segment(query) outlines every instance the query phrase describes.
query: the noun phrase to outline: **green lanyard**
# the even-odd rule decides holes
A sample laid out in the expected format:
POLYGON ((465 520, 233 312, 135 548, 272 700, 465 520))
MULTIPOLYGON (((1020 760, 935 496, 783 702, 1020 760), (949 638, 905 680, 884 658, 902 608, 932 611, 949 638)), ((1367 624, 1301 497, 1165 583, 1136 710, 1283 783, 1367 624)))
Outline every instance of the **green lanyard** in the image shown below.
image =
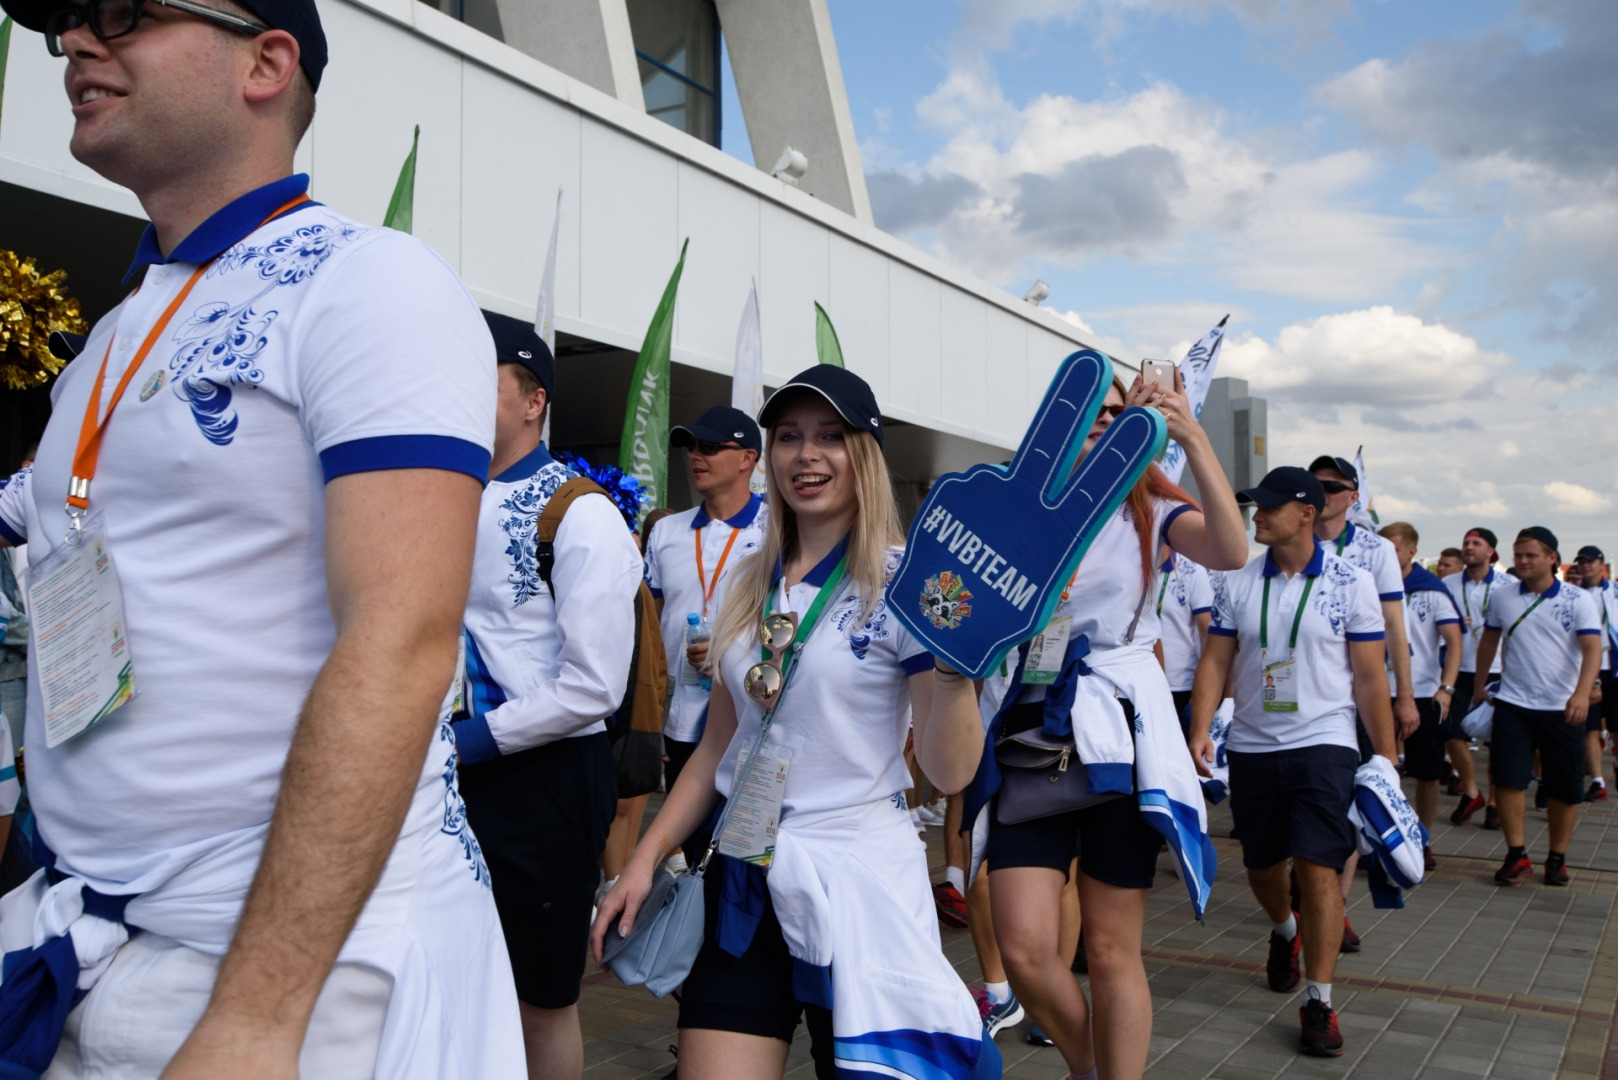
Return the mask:
POLYGON ((1515 630, 1546 598, 1546 594, 1541 594, 1538 599, 1513 622, 1506 632, 1505 636, 1508 641, 1515 630))
POLYGON ((1351 523, 1347 523, 1336 542, 1335 554, 1341 556, 1351 535, 1352 531, 1354 527, 1351 523))
MULTIPOLYGON (((797 655, 806 644, 827 603, 838 590, 846 571, 847 556, 845 552, 816 596, 805 615, 800 621, 792 644, 781 658, 782 681, 782 692, 784 692, 787 677, 794 666, 797 655)), ((769 660, 769 651, 761 646, 761 659, 769 660)), ((767 616, 769 604, 767 600, 765 607, 767 616)))
MULTIPOLYGON (((1316 577, 1308 576, 1302 597, 1295 611, 1288 648, 1295 652, 1303 613, 1306 608, 1316 577)), ((1264 581, 1260 634, 1261 650, 1268 650, 1267 632, 1271 576, 1265 576, 1264 581)))
MULTIPOLYGON (((1170 574, 1165 572, 1156 603, 1156 613, 1160 618, 1170 574)), ((1170 573, 1178 573, 1171 560, 1170 567, 1170 573)))
MULTIPOLYGON (((1480 608, 1480 614, 1486 617, 1488 608, 1489 595, 1492 587, 1493 572, 1485 580, 1484 596, 1480 608)), ((1467 587, 1471 580, 1463 575, 1463 583, 1462 588, 1464 613, 1470 619, 1470 611, 1467 587)))

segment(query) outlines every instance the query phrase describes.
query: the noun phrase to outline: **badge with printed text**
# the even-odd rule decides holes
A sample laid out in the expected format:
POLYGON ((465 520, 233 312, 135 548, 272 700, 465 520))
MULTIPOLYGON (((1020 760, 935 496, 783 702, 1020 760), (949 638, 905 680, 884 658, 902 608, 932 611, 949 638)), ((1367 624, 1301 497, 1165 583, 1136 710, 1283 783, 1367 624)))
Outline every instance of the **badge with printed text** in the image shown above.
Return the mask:
POLYGON ((767 870, 772 863, 784 794, 784 788, 794 752, 792 748, 768 742, 751 762, 752 766, 744 777, 739 774, 746 762, 745 755, 737 761, 737 774, 733 778, 730 797, 733 806, 718 845, 719 852, 767 870))
POLYGON ((1041 632, 1032 639, 1023 675, 1023 684, 1048 685, 1054 683, 1062 667, 1066 654, 1071 629, 1072 619, 1066 616, 1059 616, 1051 620, 1041 632))
POLYGON ((1285 658, 1272 661, 1266 656, 1262 657, 1262 699, 1264 712, 1298 712, 1299 704, 1297 685, 1297 663, 1293 656, 1289 655, 1285 658))
POLYGON ((932 654, 972 678, 980 678, 998 665, 1010 650, 1049 624, 1065 584, 1070 580, 1090 544, 1167 442, 1166 421, 1154 409, 1133 407, 1115 418, 1081 462, 1084 445, 1112 382, 1112 362, 1104 354, 1084 349, 1065 358, 1008 469, 986 464, 939 478, 914 518, 903 559, 888 588, 889 609, 932 654))

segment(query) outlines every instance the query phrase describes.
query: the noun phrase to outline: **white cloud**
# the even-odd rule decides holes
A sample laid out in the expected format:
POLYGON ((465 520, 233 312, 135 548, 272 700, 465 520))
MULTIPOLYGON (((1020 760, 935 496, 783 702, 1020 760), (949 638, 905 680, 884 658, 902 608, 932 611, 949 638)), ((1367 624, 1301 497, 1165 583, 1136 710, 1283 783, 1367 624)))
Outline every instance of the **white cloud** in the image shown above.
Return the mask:
POLYGON ((1613 503, 1612 499, 1581 485, 1565 481, 1552 481, 1545 486, 1545 493, 1554 507, 1563 512, 1579 515, 1591 514, 1612 508, 1613 503))

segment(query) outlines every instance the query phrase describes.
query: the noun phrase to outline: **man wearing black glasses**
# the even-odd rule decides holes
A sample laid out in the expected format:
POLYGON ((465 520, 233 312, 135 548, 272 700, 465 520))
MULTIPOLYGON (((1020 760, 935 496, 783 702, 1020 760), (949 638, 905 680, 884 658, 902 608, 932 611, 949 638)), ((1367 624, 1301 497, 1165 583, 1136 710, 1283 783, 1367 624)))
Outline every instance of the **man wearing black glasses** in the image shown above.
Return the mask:
POLYGON ((129 276, 139 287, 102 319, 53 387, 54 410, 33 466, 0 489, 0 544, 28 543, 35 582, 95 580, 95 603, 30 634, 31 663, 53 674, 31 682, 26 725, 31 793, 46 870, 6 898, 6 926, 55 930, 7 953, 0 1002, 0 1075, 232 1078, 377 1076, 514 1080, 524 1075, 521 1022, 486 865, 459 795, 449 707, 481 494, 495 438, 496 368, 489 328, 454 271, 412 236, 362 225, 312 201, 293 156, 310 122, 328 51, 314 0, 0 0, 6 12, 63 60, 75 158, 137 196, 151 220, 129 276), (73 683, 96 689, 83 708, 54 688, 73 683), (60 647, 104 636, 113 649, 60 647))
MULTIPOLYGON (((1325 494, 1325 510, 1316 521, 1315 536, 1330 552, 1366 572, 1374 582, 1384 615, 1387 653, 1390 660, 1394 687, 1393 710, 1398 737, 1407 738, 1420 727, 1420 714, 1413 695, 1409 647, 1403 608, 1404 589, 1397 554, 1391 542, 1372 531, 1358 528, 1346 518, 1358 495, 1358 473, 1352 464, 1340 457, 1322 455, 1313 461, 1308 470, 1318 479, 1325 494)), ((1358 858, 1357 853, 1351 856, 1340 878, 1345 904, 1349 897, 1358 858)), ((1345 916, 1343 951, 1358 952, 1360 940, 1345 916)), ((1361 722, 1359 736, 1362 761, 1368 760, 1372 751, 1371 739, 1361 722)))

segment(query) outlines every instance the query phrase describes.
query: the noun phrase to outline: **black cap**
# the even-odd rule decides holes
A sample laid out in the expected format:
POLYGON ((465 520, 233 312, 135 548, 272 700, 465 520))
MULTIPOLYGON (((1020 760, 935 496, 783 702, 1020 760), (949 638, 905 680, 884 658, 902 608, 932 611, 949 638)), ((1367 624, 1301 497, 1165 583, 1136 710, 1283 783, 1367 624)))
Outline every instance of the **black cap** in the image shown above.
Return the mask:
POLYGON ((1601 549, 1593 545, 1585 545, 1578 550, 1574 561, 1585 561, 1605 563, 1605 556, 1601 549))
POLYGON ((734 443, 746 449, 761 453, 762 439, 759 427, 751 417, 741 410, 729 406, 717 405, 707 409, 694 424, 671 427, 669 439, 670 445, 679 448, 692 448, 697 442, 734 443))
POLYGON ((494 341, 498 363, 516 363, 531 372, 545 390, 549 400, 554 394, 555 366, 551 351, 530 323, 497 313, 483 312, 494 341))
POLYGON ((1492 548, 1498 550, 1498 540, 1496 534, 1491 530, 1485 527, 1475 527, 1470 529, 1463 536, 1463 541, 1466 536, 1476 535, 1487 543, 1492 548))
POLYGON ((847 369, 825 364, 817 364, 794 377, 769 396, 760 411, 758 421, 765 428, 770 427, 788 401, 804 392, 816 392, 832 405, 850 428, 874 434, 880 446, 884 440, 879 410, 873 391, 864 380, 847 369))
MULTIPOLYGON (((300 63, 313 89, 318 90, 320 79, 328 58, 327 43, 314 0, 236 0, 270 28, 286 31, 297 41, 300 49, 300 63)), ((16 23, 36 32, 44 32, 49 16, 67 5, 67 0, 0 0, 0 6, 16 23)))
POLYGON ((1292 501, 1299 501, 1323 511, 1325 506, 1325 496, 1319 480, 1309 471, 1295 467, 1282 466, 1271 470, 1257 486, 1236 493, 1238 503, 1248 503, 1267 508, 1273 508, 1292 501))
POLYGON ((50 333, 47 340, 49 350, 52 356, 59 360, 70 361, 77 357, 83 350, 87 341, 87 335, 70 333, 66 331, 56 330, 50 333))
POLYGON ((1326 455, 1320 455, 1308 466, 1308 471, 1312 474, 1318 470, 1325 469, 1335 470, 1357 488, 1358 484, 1358 478, 1357 471, 1352 464, 1343 458, 1326 455))
POLYGON ((1538 540, 1553 552, 1559 555, 1559 542, 1556 536, 1549 529, 1542 526, 1531 526, 1521 530, 1517 536, 1516 541, 1528 539, 1538 540))

